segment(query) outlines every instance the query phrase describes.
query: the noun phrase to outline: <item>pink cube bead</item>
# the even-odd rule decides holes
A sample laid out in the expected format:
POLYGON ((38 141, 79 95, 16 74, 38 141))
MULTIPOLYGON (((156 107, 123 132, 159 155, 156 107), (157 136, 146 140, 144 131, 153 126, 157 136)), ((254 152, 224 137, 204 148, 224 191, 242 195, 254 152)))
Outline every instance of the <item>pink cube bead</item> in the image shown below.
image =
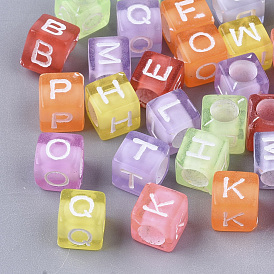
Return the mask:
POLYGON ((58 133, 41 133, 38 139, 35 156, 34 169, 34 175, 36 183, 43 189, 51 191, 60 191, 64 189, 80 189, 83 172, 84 159, 83 157, 84 141, 82 136, 78 134, 58 133))
POLYGON ((175 247, 181 236, 186 226, 188 219, 188 200, 186 195, 180 192, 152 183, 146 184, 137 201, 133 209, 131 216, 131 234, 133 239, 144 244, 170 253, 175 247))

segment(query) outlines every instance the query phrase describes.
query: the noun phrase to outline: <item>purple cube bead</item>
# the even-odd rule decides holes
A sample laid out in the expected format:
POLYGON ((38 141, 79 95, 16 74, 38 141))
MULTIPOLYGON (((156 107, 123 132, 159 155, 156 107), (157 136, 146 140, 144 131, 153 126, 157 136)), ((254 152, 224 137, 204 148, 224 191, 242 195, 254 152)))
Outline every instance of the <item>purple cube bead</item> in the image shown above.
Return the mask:
POLYGON ((125 36, 129 38, 129 45, 131 53, 131 57, 141 57, 145 51, 150 50, 156 52, 161 53, 162 47, 162 29, 160 9, 158 0, 122 0, 117 3, 117 31, 119 36, 125 36))
POLYGON ((64 189, 80 189, 83 172, 84 159, 83 157, 84 141, 82 136, 78 134, 58 133, 41 133, 38 139, 35 156, 34 169, 34 175, 36 183, 43 189, 53 191, 60 191, 64 189))
POLYGON ((112 163, 112 183, 117 187, 123 190, 139 196, 145 185, 150 182, 158 184, 161 184, 167 172, 169 165, 169 146, 164 142, 155 138, 139 132, 131 131, 127 135, 114 156, 112 163))
POLYGON ((260 179, 260 188, 263 189, 274 189, 274 132, 256 132, 254 136, 254 172, 257 173, 260 179))
POLYGON ((244 96, 248 99, 251 94, 267 94, 269 90, 269 80, 261 64, 258 59, 254 53, 249 53, 221 61, 217 65, 214 85, 217 94, 230 95, 239 95, 244 96))
POLYGON ((131 75, 131 61, 129 47, 129 41, 127 37, 117 36, 112 37, 104 37, 90 38, 88 41, 88 46, 89 78, 90 82, 121 72, 124 72, 130 81, 131 75))
POLYGON ((183 90, 177 89, 178 90, 171 91, 148 102, 146 110, 146 124, 148 132, 153 136, 169 144, 170 148, 170 155, 178 152, 180 146, 182 142, 184 135, 188 128, 195 128, 200 129, 201 124, 201 120, 200 115, 187 96, 183 90))

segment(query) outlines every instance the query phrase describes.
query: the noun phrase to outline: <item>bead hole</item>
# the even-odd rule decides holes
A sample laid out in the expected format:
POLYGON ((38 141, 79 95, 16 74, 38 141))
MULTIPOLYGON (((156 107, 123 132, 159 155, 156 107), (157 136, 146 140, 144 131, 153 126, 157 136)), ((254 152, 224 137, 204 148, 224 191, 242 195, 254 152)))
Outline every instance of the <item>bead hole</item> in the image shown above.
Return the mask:
POLYGON ((143 225, 138 228, 138 233, 141 238, 146 242, 153 245, 157 245, 158 246, 163 244, 164 242, 165 244, 165 238, 164 236, 158 229, 151 226, 149 226, 143 225))
POLYGON ((223 99, 216 101, 211 105, 210 109, 210 113, 214 120, 216 120, 220 122, 230 122, 234 120, 238 117, 239 113, 239 109, 238 105, 234 102, 228 99, 223 99))
POLYGON ((264 99, 259 102, 256 108, 256 111, 259 117, 267 121, 274 121, 274 99, 264 99))
POLYGON ((258 70, 256 66, 252 61, 246 60, 239 60, 232 63, 229 68, 229 74, 231 77, 233 79, 238 82, 249 82, 253 80, 257 77, 258 73, 258 70))
POLYGON ((261 174, 261 180, 266 186, 273 187, 274 185, 274 180, 273 182, 274 174, 274 170, 270 170, 272 171, 268 171, 261 174))
POLYGON ((189 129, 187 128, 183 130, 178 133, 174 138, 172 142, 172 146, 175 148, 180 148, 181 144, 186 132, 189 129))
POLYGON ((196 170, 188 169, 183 169, 181 173, 182 177, 185 181, 191 185, 192 185, 196 187, 206 187, 209 183, 209 182, 206 176, 202 173, 196 170))

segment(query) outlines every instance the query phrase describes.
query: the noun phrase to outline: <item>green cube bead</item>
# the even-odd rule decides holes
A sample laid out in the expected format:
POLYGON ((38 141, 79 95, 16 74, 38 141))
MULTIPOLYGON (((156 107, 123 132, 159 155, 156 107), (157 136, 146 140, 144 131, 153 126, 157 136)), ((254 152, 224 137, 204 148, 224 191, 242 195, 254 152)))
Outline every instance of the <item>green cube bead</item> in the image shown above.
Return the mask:
POLYGON ((217 171, 227 170, 229 163, 229 144, 227 138, 220 138, 208 132, 192 128, 189 128, 186 133, 183 140, 176 157, 175 163, 176 173, 176 179, 177 183, 191 188, 207 192, 211 194, 212 192, 212 184, 214 173, 217 171))
POLYGON ((55 13, 56 17, 73 24, 78 26, 80 28, 80 32, 79 39, 80 39, 95 32, 104 27, 108 24, 110 17, 110 0, 55 0, 55 13))
POLYGON ((205 131, 210 132, 219 137, 226 137, 229 142, 229 148, 230 154, 242 154, 245 150, 246 129, 247 115, 247 100, 244 96, 234 95, 207 95, 203 97, 202 108, 202 116, 201 129, 205 131))

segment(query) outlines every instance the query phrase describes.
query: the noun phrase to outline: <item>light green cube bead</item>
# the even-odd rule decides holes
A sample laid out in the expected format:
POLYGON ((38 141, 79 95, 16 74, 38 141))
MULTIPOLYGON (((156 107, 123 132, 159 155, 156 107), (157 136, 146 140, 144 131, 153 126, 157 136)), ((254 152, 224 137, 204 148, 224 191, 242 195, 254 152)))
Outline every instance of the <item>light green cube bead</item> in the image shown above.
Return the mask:
POLYGON ((220 138, 208 132, 192 128, 187 130, 187 131, 177 154, 175 162, 176 174, 176 179, 177 183, 185 186, 210 193, 212 193, 212 184, 214 173, 217 171, 227 170, 229 163, 229 146, 227 138, 220 138))
POLYGON ((73 24, 78 26, 80 28, 80 32, 79 39, 91 34, 104 27, 108 24, 110 17, 110 0, 55 0, 55 13, 56 17, 73 24))
POLYGON ((247 115, 247 100, 244 96, 234 95, 207 95, 203 97, 202 108, 202 116, 201 129, 212 133, 219 137, 224 137, 228 138, 229 142, 229 146, 230 154, 242 154, 245 150, 246 129, 247 115))

